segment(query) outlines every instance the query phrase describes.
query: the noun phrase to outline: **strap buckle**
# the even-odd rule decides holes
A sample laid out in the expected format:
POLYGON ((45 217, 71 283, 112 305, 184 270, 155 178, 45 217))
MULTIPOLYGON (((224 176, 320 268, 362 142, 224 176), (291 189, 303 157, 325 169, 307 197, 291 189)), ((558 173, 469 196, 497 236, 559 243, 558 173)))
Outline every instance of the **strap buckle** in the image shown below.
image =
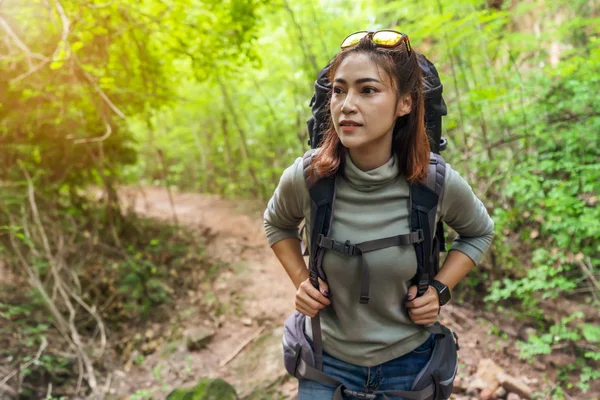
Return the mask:
POLYGON ((421 243, 425 241, 424 233, 423 229, 419 229, 414 232, 417 234, 417 242, 415 243, 421 243))
MULTIPOLYGON (((343 244, 342 253, 348 256, 354 256, 356 253, 356 249, 354 245, 349 241, 351 240, 346 240, 343 244)), ((334 242, 335 244, 339 244, 339 242, 334 242)))
POLYGON ((363 400, 361 399, 368 400, 375 400, 376 398, 376 394, 372 393, 361 392, 349 390, 350 389, 344 389, 344 394, 348 396, 357 398, 363 400))
POLYGON ((361 295, 360 298, 359 303, 362 304, 368 304, 370 299, 370 296, 361 295))
POLYGON ((347 256, 354 256, 360 253, 359 252, 358 248, 351 243, 349 239, 343 242, 336 241, 330 238, 325 237, 323 234, 319 234, 317 241, 318 246, 327 249, 336 251, 347 256))

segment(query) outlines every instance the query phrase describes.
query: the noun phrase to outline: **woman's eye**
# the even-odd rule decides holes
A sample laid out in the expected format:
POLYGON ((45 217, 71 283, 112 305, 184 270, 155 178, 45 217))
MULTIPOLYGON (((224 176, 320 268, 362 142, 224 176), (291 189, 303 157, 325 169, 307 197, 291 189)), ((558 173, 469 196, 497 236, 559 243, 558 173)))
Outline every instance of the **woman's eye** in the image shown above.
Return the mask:
POLYGON ((342 93, 343 92, 341 88, 337 87, 333 88, 333 93, 338 94, 342 93))
POLYGON ((375 88, 371 87, 366 87, 363 89, 363 93, 368 94, 372 94, 377 92, 377 90, 375 88))

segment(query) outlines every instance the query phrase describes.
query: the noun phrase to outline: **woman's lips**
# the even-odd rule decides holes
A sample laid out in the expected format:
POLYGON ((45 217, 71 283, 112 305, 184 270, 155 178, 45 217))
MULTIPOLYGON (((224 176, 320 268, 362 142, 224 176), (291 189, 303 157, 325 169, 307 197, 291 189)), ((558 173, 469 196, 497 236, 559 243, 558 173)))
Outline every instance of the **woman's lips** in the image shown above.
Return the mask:
POLYGON ((342 131, 347 132, 351 132, 361 127, 357 125, 342 125, 340 126, 342 130, 342 131))
POLYGON ((347 132, 351 132, 362 126, 362 125, 355 121, 351 120, 344 120, 340 121, 340 127, 342 131, 347 132))

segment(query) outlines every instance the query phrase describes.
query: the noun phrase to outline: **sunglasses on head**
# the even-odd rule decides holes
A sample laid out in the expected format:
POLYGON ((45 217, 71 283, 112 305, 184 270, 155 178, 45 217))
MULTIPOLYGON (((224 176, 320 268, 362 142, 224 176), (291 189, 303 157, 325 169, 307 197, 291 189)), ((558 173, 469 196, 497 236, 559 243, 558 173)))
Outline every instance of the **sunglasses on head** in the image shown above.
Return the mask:
POLYGON ((373 43, 380 47, 389 48, 394 48, 405 42, 409 56, 412 50, 408 36, 400 32, 392 30, 380 30, 378 31, 361 31, 348 35, 342 42, 341 49, 345 49, 353 46, 359 43, 361 39, 368 35, 373 43))

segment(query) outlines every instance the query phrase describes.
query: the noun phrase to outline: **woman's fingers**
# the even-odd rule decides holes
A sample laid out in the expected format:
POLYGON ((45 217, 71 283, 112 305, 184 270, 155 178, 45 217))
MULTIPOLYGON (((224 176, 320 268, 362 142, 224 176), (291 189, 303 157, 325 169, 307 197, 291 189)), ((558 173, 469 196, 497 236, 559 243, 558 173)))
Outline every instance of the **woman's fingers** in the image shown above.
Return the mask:
POLYGON ((429 314, 438 314, 439 305, 437 305, 433 303, 430 303, 418 308, 409 308, 409 313, 413 316, 421 316, 429 314))
POLYGON ((417 324, 428 324, 437 321, 438 315, 438 309, 434 309, 426 312, 421 312, 417 313, 413 310, 409 310, 409 314, 412 321, 417 324))
POLYGON ((310 309, 302 307, 297 307, 296 310, 303 314, 308 316, 310 317, 314 317, 317 313, 317 311, 315 310, 310 309))
POLYGON ((297 295, 296 300, 296 305, 299 306, 303 307, 308 309, 319 310, 325 307, 325 306, 313 299, 311 297, 304 293, 303 295, 302 293, 297 295))
POLYGON ((434 317, 423 318, 417 319, 413 319, 413 322, 418 325, 429 325, 435 323, 437 320, 437 315, 434 317))
POLYGON ((320 292, 325 296, 328 296, 329 294, 329 288, 327 283, 320 278, 318 278, 319 288, 320 292))
MULTIPOLYGON (((422 296, 414 298, 414 299, 406 302, 406 308, 420 308, 428 304, 433 303, 439 306, 439 297, 436 290, 430 286, 426 292, 422 296)), ((409 295, 410 297, 412 287, 409 290, 409 295)), ((415 289, 416 291, 416 286, 415 289)))
MULTIPOLYGON (((314 317, 319 310, 329 305, 330 301, 324 296, 322 292, 316 289, 312 284, 308 278, 300 285, 296 293, 296 309, 307 316, 314 317)), ((319 285, 321 290, 328 290, 326 283, 319 279, 319 285)))
POLYGON ((439 312, 439 299, 436 291, 430 286, 424 295, 416 298, 414 300, 406 302, 406 306, 411 319, 415 324, 426 325, 436 322, 439 312))
POLYGON ((330 303, 329 299, 328 299, 318 290, 311 284, 309 280, 306 280, 301 284, 299 289, 302 290, 309 296, 313 299, 325 306, 329 305, 330 303))
POLYGON ((418 293, 418 289, 416 285, 411 285, 413 286, 410 286, 407 292, 407 297, 408 301, 410 301, 416 298, 418 293))

